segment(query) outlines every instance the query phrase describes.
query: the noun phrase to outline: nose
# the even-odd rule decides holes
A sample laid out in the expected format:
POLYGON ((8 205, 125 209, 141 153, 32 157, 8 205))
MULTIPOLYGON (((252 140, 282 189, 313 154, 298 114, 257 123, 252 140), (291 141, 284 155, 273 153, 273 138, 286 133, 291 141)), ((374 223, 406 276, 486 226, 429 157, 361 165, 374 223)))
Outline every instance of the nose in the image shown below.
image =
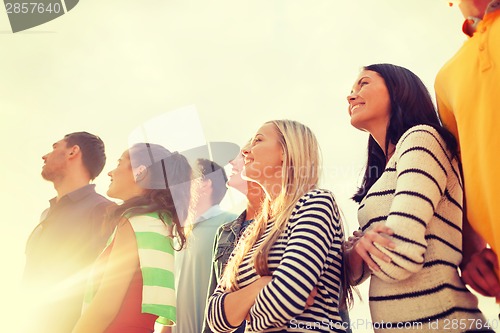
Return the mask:
POLYGON ((245 157, 246 157, 250 151, 250 147, 249 145, 247 146, 243 148, 242 147, 241 154, 245 157))
POLYGON ((46 154, 42 156, 42 160, 45 161, 47 157, 48 154, 46 154))
POLYGON ((112 171, 110 171, 106 174, 111 177, 112 177, 112 171))
POLYGON ((353 92, 352 92, 347 96, 347 100, 349 104, 357 98, 357 95, 353 92))

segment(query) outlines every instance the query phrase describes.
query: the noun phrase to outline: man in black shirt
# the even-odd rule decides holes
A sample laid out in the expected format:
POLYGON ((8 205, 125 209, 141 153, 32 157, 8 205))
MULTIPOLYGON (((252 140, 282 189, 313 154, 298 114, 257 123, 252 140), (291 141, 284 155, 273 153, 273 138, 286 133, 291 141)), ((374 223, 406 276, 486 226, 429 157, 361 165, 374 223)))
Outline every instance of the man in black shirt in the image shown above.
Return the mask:
POLYGON ((57 196, 50 200, 50 207, 43 212, 39 223, 30 236, 26 248, 26 263, 23 279, 23 285, 28 297, 28 302, 36 307, 34 315, 28 314, 26 320, 32 322, 37 332, 58 333, 70 333, 80 315, 87 275, 92 264, 105 245, 115 226, 104 223, 105 210, 113 203, 95 192, 95 185, 89 183, 99 175, 103 168, 106 160, 104 145, 100 138, 86 132, 75 132, 67 135, 61 140, 53 144, 53 150, 42 157, 44 161, 42 177, 54 184, 57 196))

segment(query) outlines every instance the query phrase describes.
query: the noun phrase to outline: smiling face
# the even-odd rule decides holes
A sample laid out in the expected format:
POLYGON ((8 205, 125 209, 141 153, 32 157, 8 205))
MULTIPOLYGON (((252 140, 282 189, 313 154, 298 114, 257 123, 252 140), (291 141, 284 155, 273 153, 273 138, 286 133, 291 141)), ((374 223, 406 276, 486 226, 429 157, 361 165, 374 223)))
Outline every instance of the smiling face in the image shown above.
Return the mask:
POLYGON ((271 123, 266 123, 256 133, 248 149, 243 150, 245 166, 244 167, 243 177, 247 179, 255 181, 264 186, 278 183, 280 184, 282 176, 283 154, 283 150, 280 143, 280 136, 275 125, 271 123))
POLYGON ((118 164, 116 168, 108 173, 111 179, 111 182, 108 189, 107 194, 110 197, 120 199, 124 201, 140 195, 145 191, 136 183, 134 176, 134 171, 132 168, 129 153, 127 150, 122 155, 118 161, 118 164))
POLYGON ((368 70, 363 70, 358 77, 352 89, 351 93, 347 98, 349 104, 348 111, 351 118, 351 125, 358 129, 367 131, 373 134, 386 130, 390 119, 390 98, 388 90, 382 77, 376 72, 368 70))

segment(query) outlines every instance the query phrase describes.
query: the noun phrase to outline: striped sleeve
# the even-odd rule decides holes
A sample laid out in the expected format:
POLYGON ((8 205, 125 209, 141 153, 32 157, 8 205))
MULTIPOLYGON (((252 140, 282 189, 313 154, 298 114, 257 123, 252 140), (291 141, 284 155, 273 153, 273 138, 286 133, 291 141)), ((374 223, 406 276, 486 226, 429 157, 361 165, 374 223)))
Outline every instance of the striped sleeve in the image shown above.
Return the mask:
POLYGON ((208 299, 206 313, 206 321, 211 329, 215 332, 223 333, 227 333, 235 331, 239 326, 232 326, 228 321, 225 314, 224 301, 228 293, 224 292, 223 288, 219 285, 214 292, 208 299))
POLYGON ((169 237, 169 228, 159 219, 157 214, 152 213, 143 215, 130 217, 129 221, 134 230, 137 242, 138 252, 143 281, 142 304, 142 312, 154 314, 158 316, 157 322, 166 325, 170 325, 176 322, 176 302, 174 276, 173 270, 174 264, 174 251, 169 237))
POLYGON ((287 225, 288 241, 284 242, 282 238, 278 239, 270 253, 269 261, 273 260, 272 252, 283 252, 282 259, 273 274, 271 282, 264 287, 257 297, 255 303, 250 310, 250 326, 253 331, 260 331, 270 328, 283 326, 294 317, 304 312, 307 298, 318 282, 323 273, 329 250, 333 247, 336 232, 340 227, 340 221, 335 218, 336 207, 333 196, 328 192, 314 192, 310 197, 297 205, 301 205, 291 217, 287 225))
POLYGON ((396 149, 396 171, 397 177, 394 198, 385 224, 395 232, 390 238, 397 246, 393 249, 387 248, 375 242, 375 246, 391 258, 392 262, 388 263, 374 256, 371 258, 380 266, 380 271, 372 272, 386 282, 396 282, 407 278, 422 269, 427 245, 425 235, 428 223, 432 218, 439 202, 446 193, 447 173, 449 162, 444 142, 434 128, 427 126, 418 126, 405 133, 400 140, 396 149))

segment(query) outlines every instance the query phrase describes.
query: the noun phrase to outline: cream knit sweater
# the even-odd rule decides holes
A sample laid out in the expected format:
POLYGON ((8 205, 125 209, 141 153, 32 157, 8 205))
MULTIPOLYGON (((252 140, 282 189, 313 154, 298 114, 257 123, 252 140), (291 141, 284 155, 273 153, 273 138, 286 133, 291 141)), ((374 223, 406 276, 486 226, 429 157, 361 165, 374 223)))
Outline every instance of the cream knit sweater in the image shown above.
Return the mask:
POLYGON ((358 217, 361 228, 365 231, 370 229, 377 223, 384 223, 395 232, 391 239, 396 245, 395 249, 384 248, 378 244, 374 244, 393 260, 388 263, 373 257, 380 268, 380 272, 373 272, 370 283, 369 301, 374 332, 393 332, 406 327, 405 332, 464 332, 484 327, 484 318, 477 306, 477 298, 466 289, 459 276, 457 268, 462 259, 462 216, 463 190, 457 161, 450 158, 445 143, 436 130, 429 126, 421 125, 409 129, 397 143, 395 152, 382 175, 369 191, 361 203, 358 213, 358 217))

